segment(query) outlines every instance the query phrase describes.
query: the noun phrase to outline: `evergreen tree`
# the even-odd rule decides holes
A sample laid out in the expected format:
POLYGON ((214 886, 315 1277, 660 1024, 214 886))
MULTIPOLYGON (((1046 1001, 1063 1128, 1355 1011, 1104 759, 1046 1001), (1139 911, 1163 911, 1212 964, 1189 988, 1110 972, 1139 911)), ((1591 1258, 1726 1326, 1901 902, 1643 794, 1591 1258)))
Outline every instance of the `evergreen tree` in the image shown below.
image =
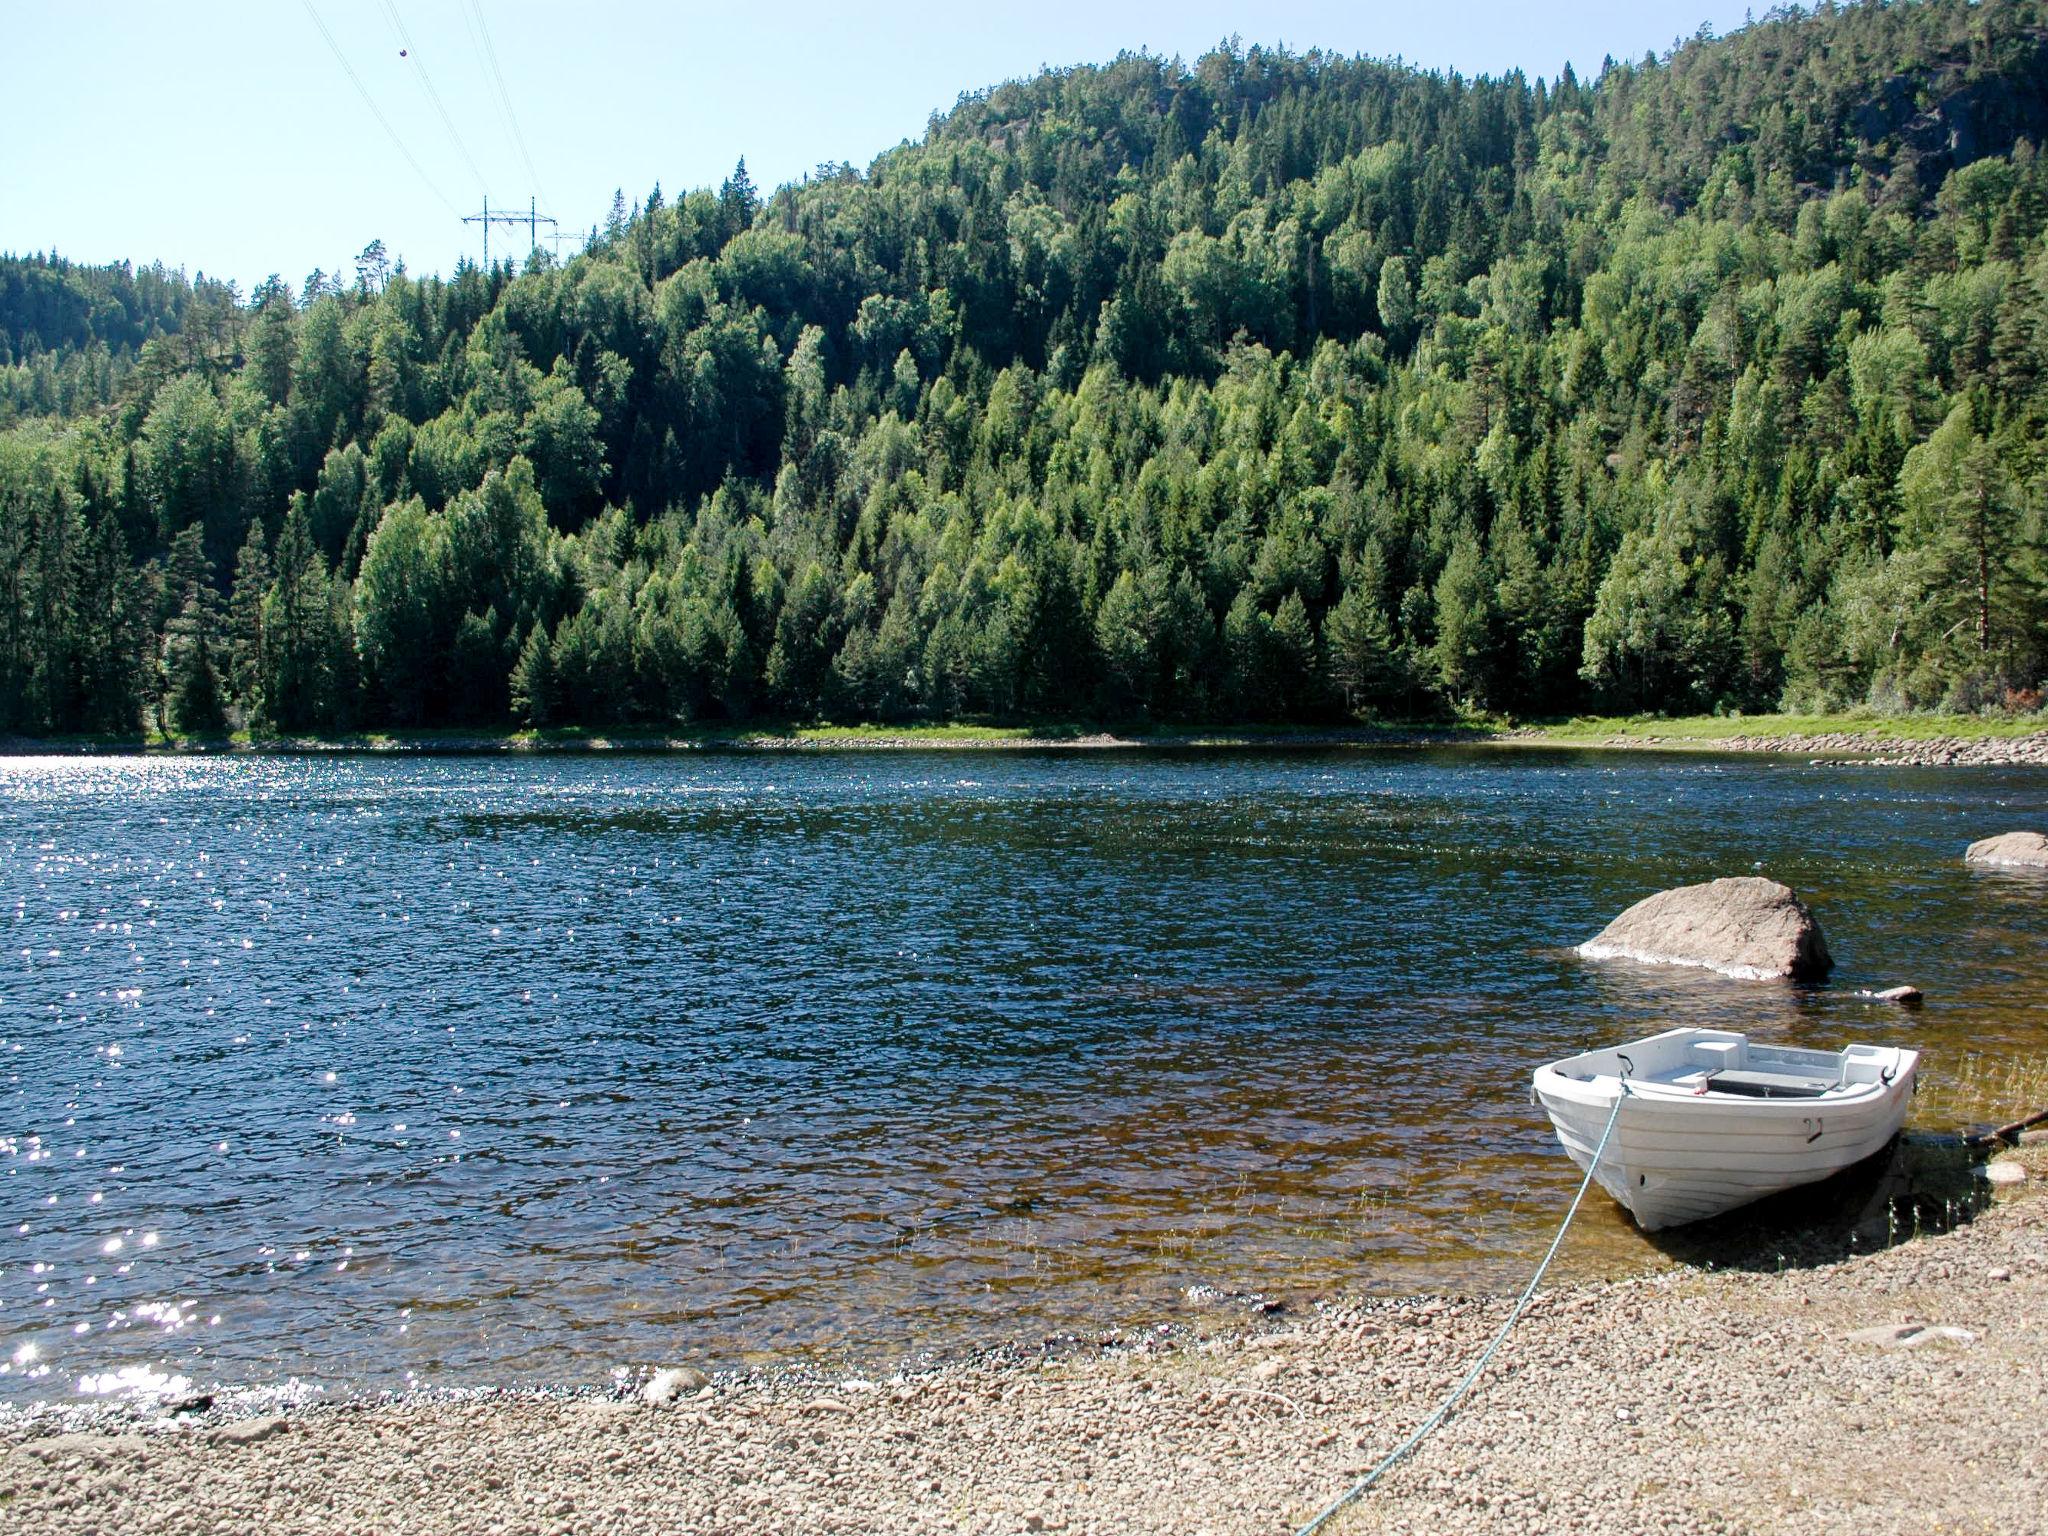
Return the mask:
POLYGON ((262 690, 263 605, 271 586, 270 558, 261 521, 252 521, 236 562, 234 580, 227 607, 226 623, 228 688, 247 722, 257 723, 265 714, 262 690))
POLYGON ((280 727, 642 719, 1106 713, 1183 720, 1628 708, 2030 708, 2048 681, 2048 305, 2048 107, 2035 89, 2048 17, 2041 0, 1914 0, 1784 12, 1584 81, 1446 77, 1387 62, 1234 47, 1187 65, 1144 55, 1012 81, 962 102, 864 171, 833 164, 764 198, 740 164, 721 186, 627 201, 575 258, 416 278, 370 247, 347 284, 316 271, 297 296, 273 277, 245 304, 229 285, 164 269, 0 256, 0 730, 41 732, 266 715, 280 727), (1922 102, 1976 103, 1967 135, 1931 129, 1922 102))
POLYGON ((188 601, 166 638, 165 669, 169 681, 168 720, 172 729, 184 735, 216 735, 226 730, 227 720, 221 680, 214 663, 210 627, 196 593, 188 601))
POLYGON ((537 622, 529 629, 510 677, 510 703, 515 718, 528 727, 544 726, 552 722, 555 687, 552 646, 545 628, 537 622))

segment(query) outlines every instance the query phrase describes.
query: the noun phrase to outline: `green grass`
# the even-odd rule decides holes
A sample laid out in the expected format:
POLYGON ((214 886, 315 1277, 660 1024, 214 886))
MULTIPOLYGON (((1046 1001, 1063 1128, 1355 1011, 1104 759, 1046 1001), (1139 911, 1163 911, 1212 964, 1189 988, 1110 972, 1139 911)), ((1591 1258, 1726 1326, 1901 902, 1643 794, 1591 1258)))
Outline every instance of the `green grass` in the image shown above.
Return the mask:
POLYGON ((1250 724, 1200 727, 1156 724, 1114 724, 1068 719, 1009 724, 969 721, 884 723, 758 722, 742 726, 710 723, 504 730, 454 727, 325 734, 254 733, 244 730, 203 739, 149 734, 120 737, 69 736, 14 743, 16 749, 135 751, 289 751, 298 747, 342 751, 554 751, 799 746, 817 749, 904 746, 998 746, 1073 742, 1095 736, 1167 747, 1324 745, 1407 741, 1419 736, 1435 740, 1597 746, 1614 739, 1706 746, 1736 738, 1789 738, 1842 734, 1900 742, 1945 738, 2015 738, 2048 731, 2048 715, 1843 715, 1615 716, 1529 722, 1504 739, 1513 722, 1500 719, 1393 721, 1321 727, 1250 724))
POLYGON ((548 751, 552 750, 780 747, 793 744, 811 748, 909 746, 991 746, 1069 743, 1091 738, 1173 746, 1362 742, 1421 734, 1482 738, 1492 728, 1484 724, 1431 722, 1314 727, 1262 724, 1198 727, 1156 724, 1119 724, 1067 719, 1008 724, 972 721, 877 723, 757 721, 743 725, 704 723, 506 730, 477 727, 291 733, 238 731, 218 736, 188 737, 155 733, 134 737, 49 737, 33 743, 44 747, 163 751, 289 751, 299 748, 342 751, 548 751))
POLYGON ((1939 1072, 1923 1075, 1915 1114, 1920 1124, 1996 1127, 2048 1109, 2048 1052, 2017 1053, 1972 1051, 1946 1057, 1939 1072))
POLYGON ((756 728, 740 733, 741 739, 774 740, 795 739, 809 744, 903 742, 940 744, 963 743, 999 743, 1032 740, 1058 740, 1075 738, 1087 733, 1088 727, 1070 724, 1035 726, 1002 726, 964 722, 927 722, 892 725, 872 722, 843 725, 823 722, 798 726, 786 731, 756 728))

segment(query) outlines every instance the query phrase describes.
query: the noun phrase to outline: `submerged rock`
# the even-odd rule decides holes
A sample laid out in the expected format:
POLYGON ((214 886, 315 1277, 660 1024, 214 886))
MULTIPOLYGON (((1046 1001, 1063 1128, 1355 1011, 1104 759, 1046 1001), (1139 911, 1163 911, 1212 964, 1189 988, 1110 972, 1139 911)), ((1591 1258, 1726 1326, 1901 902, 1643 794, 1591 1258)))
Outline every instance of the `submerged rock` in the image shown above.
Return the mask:
POLYGON ((1964 855, 1966 863, 1989 866, 2048 870, 2048 835, 2031 831, 2016 831, 1990 837, 1971 844, 1964 855))
POLYGON ((1591 959, 1624 958, 1647 963, 1697 966, 1742 979, 1819 979, 1833 964, 1818 924, 1790 887, 1760 877, 1733 877, 1660 892, 1627 909, 1578 952, 1591 959))

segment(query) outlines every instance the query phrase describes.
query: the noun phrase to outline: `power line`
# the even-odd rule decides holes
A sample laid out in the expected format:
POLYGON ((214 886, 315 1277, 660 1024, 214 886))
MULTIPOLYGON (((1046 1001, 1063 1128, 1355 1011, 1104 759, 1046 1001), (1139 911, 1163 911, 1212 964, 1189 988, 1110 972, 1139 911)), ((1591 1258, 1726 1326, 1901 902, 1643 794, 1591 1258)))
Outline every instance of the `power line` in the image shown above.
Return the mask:
POLYGON ((468 150, 429 73, 424 59, 410 37, 395 0, 379 0, 401 46, 401 54, 415 66, 420 79, 456 150, 468 167, 480 190, 488 185, 476 161, 468 150))
POLYGON ((545 196, 521 130, 513 98, 508 88, 499 63, 481 0, 469 0, 470 10, 474 13, 477 33, 481 40, 485 56, 516 145, 531 182, 537 191, 545 196))
POLYGON ((384 116, 359 76, 347 59, 333 35, 310 0, 301 0, 303 7, 316 26, 336 60, 355 87, 369 112, 383 128, 403 157, 432 193, 453 214, 459 215, 459 211, 427 174, 401 137, 384 116))
POLYGON ((496 90, 500 107, 531 183, 542 199, 552 202, 541 183, 520 127, 515 107, 498 61, 480 0, 469 0, 464 13, 465 21, 471 24, 472 41, 496 90))
POLYGON ((464 217, 462 222, 480 224, 483 230, 484 268, 487 274, 490 270, 489 243, 490 226, 494 224, 514 226, 524 222, 529 225, 531 249, 538 250, 538 224, 544 222, 556 227, 547 239, 560 240, 558 221, 553 216, 537 214, 537 201, 530 198, 528 214, 507 213, 502 210, 493 213, 486 194, 482 212, 464 217))

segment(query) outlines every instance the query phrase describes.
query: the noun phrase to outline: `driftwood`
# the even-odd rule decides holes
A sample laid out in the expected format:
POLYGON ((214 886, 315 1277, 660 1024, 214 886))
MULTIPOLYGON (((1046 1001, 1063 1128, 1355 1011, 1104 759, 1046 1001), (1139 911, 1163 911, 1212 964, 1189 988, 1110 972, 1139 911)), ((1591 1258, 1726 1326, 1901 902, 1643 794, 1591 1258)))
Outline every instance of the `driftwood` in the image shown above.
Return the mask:
POLYGON ((2048 1109, 2044 1109, 2024 1118, 1990 1131, 1977 1133, 1966 1137, 1965 1144, 1972 1147, 1984 1147, 2015 1140, 2020 1133, 2032 1127, 2048 1121, 2048 1109))

